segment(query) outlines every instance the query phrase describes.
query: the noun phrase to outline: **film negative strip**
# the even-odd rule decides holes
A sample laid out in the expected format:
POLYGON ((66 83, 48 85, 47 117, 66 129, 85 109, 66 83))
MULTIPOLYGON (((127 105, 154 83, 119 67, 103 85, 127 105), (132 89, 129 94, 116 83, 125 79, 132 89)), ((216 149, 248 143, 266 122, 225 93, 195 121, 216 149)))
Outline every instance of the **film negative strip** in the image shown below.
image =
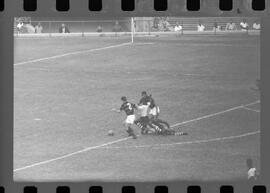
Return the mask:
POLYGON ((132 193, 269 193, 270 159, 268 154, 269 140, 269 85, 269 39, 270 25, 269 14, 270 4, 267 0, 48 0, 0 0, 0 85, 0 129, 0 193, 113 193, 117 192, 132 193))

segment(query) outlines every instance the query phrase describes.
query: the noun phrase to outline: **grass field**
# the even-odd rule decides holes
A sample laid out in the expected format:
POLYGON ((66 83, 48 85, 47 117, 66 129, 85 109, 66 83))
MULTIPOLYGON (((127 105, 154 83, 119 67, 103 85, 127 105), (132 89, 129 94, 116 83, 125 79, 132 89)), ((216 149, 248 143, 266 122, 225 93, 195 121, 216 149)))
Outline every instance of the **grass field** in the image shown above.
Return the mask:
MULTIPOLYGON (((15 38, 14 65, 14 177, 15 181, 84 181, 93 180, 116 181, 159 181, 182 180, 222 180, 245 179, 247 171, 245 160, 252 157, 256 167, 260 170, 260 108, 259 93, 251 89, 260 74, 260 40, 259 36, 235 35, 227 36, 197 36, 136 38, 134 44, 130 44, 128 37, 112 38, 108 37, 28 38, 15 38), (110 110, 121 105, 120 97, 125 94, 131 102, 137 103, 143 90, 152 93, 161 110, 161 118, 168 121, 177 130, 188 132, 188 136, 140 136, 135 140, 128 137, 122 125, 125 115, 114 113, 110 110), (115 136, 107 136, 109 129, 114 129, 115 136)), ((139 128, 134 127, 136 134, 140 134, 139 128)))

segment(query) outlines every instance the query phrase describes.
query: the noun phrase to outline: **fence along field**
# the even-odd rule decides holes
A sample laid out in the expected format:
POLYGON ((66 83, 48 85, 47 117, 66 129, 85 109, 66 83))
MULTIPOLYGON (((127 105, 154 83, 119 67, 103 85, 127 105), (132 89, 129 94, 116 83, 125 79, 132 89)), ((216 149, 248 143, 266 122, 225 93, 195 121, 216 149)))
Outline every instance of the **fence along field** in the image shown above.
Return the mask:
POLYGON ((182 27, 181 34, 207 34, 242 33, 258 34, 261 30, 258 28, 254 29, 254 23, 261 25, 260 24, 260 19, 253 17, 241 18, 243 17, 199 18, 177 18, 175 17, 161 18, 143 17, 141 18, 134 18, 134 22, 129 18, 110 20, 75 20, 71 21, 67 20, 45 20, 42 18, 30 18, 24 19, 16 18, 14 24, 14 34, 18 36, 55 36, 59 36, 59 29, 63 23, 68 27, 70 33, 65 33, 65 35, 76 35, 87 36, 91 35, 100 36, 107 35, 111 36, 126 35, 143 35, 171 34, 175 33, 175 25, 181 25, 182 27), (240 23, 245 20, 248 25, 248 29, 246 30, 241 29, 240 23), (204 32, 198 32, 197 27, 200 23, 205 26, 204 32), (231 22, 235 24, 235 29, 231 30, 227 30, 227 25, 231 22), (20 21, 24 21, 25 24, 23 28, 19 30, 17 26, 20 21), (42 30, 35 30, 39 23, 42 27, 42 30), (130 29, 134 26, 134 32, 130 29))

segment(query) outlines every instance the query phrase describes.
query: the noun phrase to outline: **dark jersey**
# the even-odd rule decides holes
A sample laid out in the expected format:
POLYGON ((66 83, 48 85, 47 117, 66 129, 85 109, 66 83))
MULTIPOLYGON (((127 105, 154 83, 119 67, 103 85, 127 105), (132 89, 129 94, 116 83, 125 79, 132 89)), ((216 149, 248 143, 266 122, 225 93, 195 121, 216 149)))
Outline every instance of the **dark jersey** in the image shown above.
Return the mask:
POLYGON ((150 104, 150 97, 148 96, 144 97, 142 97, 139 102, 139 105, 148 105, 149 102, 150 104))
POLYGON ((150 103, 149 107, 152 109, 153 108, 156 106, 154 99, 150 96, 148 96, 141 98, 141 99, 139 103, 141 105, 148 105, 150 103))
POLYGON ((149 106, 152 110, 155 106, 156 108, 156 106, 155 102, 153 98, 149 96, 150 104, 149 106))
POLYGON ((136 107, 135 105, 129 102, 125 102, 121 105, 120 110, 123 111, 121 110, 125 111, 126 115, 133 115, 134 113, 134 111, 136 107))

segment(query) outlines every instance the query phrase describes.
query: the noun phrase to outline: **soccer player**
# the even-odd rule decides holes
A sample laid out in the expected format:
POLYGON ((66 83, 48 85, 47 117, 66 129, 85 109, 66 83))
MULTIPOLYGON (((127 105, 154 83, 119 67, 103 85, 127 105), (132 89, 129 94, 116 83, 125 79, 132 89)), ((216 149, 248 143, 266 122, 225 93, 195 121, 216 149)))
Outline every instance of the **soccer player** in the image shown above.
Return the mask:
POLYGON ((248 176, 248 180, 253 181, 257 180, 258 175, 255 167, 253 167, 253 163, 252 159, 247 159, 246 163, 248 168, 248 174, 247 172, 248 176))
POLYGON ((150 112, 149 110, 150 121, 154 122, 152 123, 161 124, 159 123, 166 125, 166 126, 169 130, 170 126, 169 123, 158 118, 160 111, 159 107, 156 104, 152 96, 152 95, 147 96, 149 97, 150 105, 149 104, 150 112))
POLYGON ((144 134, 145 134, 150 131, 147 128, 148 125, 151 129, 153 129, 158 133, 163 133, 165 129, 163 125, 159 124, 162 123, 164 123, 168 128, 170 127, 168 123, 164 121, 157 119, 160 121, 156 121, 158 115, 159 109, 156 105, 154 99, 150 96, 152 95, 147 95, 146 91, 143 91, 141 95, 142 95, 142 97, 138 105, 138 109, 142 110, 141 111, 141 118, 136 121, 136 125, 138 125, 141 129, 141 133, 144 134), (148 115, 149 113, 149 117, 148 115))
POLYGON ((147 91, 143 91, 141 94, 142 97, 139 102, 137 108, 141 111, 141 115, 139 119, 135 121, 135 124, 139 126, 141 129, 141 133, 144 134, 145 134, 147 130, 147 126, 148 126, 152 127, 148 124, 150 123, 149 120, 148 113, 150 102, 150 100, 146 92, 147 91))
POLYGON ((124 111, 125 112, 127 116, 125 120, 124 124, 127 128, 127 131, 128 135, 133 137, 133 139, 136 139, 137 137, 134 132, 132 128, 131 127, 132 124, 134 124, 135 118, 134 110, 136 109, 136 105, 131 103, 127 101, 127 97, 123 96, 122 95, 121 100, 123 103, 120 108, 120 110, 114 110, 119 113, 122 111, 124 111))
POLYGON ((142 91, 141 96, 141 98, 138 105, 141 106, 139 105, 149 106, 150 104, 150 100, 149 96, 148 96, 146 91, 142 91))

